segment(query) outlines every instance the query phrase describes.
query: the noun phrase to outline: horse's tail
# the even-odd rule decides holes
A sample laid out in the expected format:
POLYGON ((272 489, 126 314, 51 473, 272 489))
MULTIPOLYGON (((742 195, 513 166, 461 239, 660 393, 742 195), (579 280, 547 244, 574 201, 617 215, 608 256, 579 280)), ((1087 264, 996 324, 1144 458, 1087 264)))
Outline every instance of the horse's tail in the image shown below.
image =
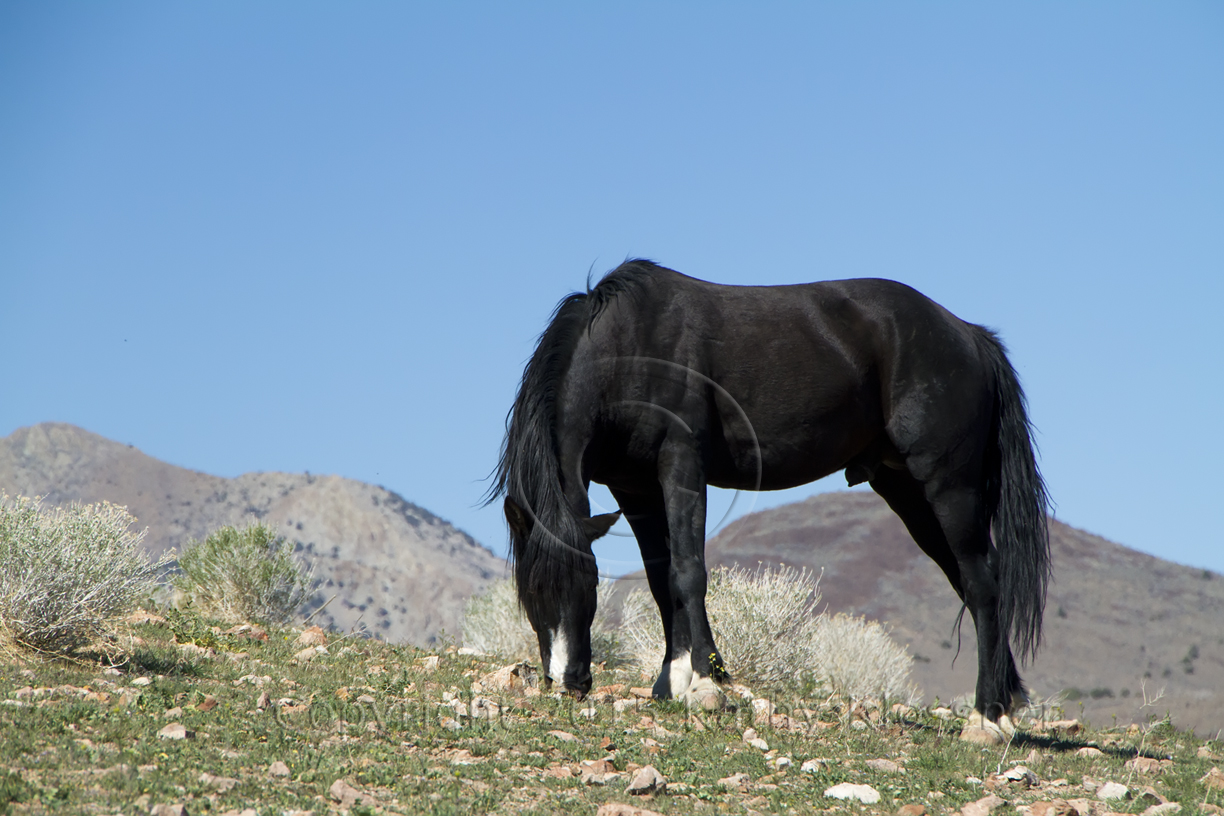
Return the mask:
POLYGON ((590 293, 574 293, 559 302, 526 367, 506 423, 506 434, 486 504, 504 495, 527 515, 527 525, 511 525, 511 556, 519 598, 526 606, 526 596, 534 593, 536 606, 544 598, 557 596, 573 585, 575 571, 595 573, 594 557, 575 548, 583 539, 581 522, 565 497, 556 425, 558 393, 581 334, 589 324, 591 312, 590 293))
POLYGON ((1041 640, 1043 614, 1051 570, 1047 515, 1048 497, 1036 460, 1025 396, 1002 343, 993 332, 978 326, 978 346, 993 370, 995 384, 993 449, 989 451, 987 465, 987 498, 993 538, 997 551, 997 571, 1000 593, 999 608, 1000 638, 1011 638, 1021 661, 1034 657, 1041 640))

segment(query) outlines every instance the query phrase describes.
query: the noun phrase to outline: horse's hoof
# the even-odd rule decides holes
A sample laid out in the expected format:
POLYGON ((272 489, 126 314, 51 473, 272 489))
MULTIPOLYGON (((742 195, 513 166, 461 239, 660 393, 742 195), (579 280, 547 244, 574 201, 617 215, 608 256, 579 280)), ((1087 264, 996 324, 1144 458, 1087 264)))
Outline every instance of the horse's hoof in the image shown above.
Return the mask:
POLYGON ((1016 733, 1016 727, 1008 715, 1002 715, 999 719, 997 725, 1004 735, 1009 739, 1014 737, 1016 733))
POLYGON ((1004 732, 1000 725, 985 719, 980 712, 974 711, 970 715, 960 735, 961 740, 975 744, 986 746, 993 746, 1000 745, 1006 742, 1009 736, 1004 732))
POLYGON ((725 703, 724 694, 717 684, 710 678, 697 678, 683 694, 682 698, 688 708, 709 711, 721 710, 725 703))

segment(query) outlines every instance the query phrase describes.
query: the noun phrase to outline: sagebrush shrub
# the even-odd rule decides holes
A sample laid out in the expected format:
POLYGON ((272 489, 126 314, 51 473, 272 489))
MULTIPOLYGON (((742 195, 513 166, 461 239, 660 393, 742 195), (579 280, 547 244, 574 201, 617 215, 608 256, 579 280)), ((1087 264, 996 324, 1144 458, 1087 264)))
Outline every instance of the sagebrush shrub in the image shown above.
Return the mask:
POLYGON ((171 583, 189 603, 206 615, 234 623, 251 622, 278 624, 289 621, 312 595, 312 571, 307 571, 294 556, 292 546, 270 526, 258 522, 240 529, 230 526, 220 528, 201 541, 192 541, 186 545, 177 562, 179 572, 172 576, 171 583))
MULTIPOLYGON (((918 696, 909 679, 911 659, 905 649, 895 642, 881 624, 843 615, 831 616, 816 611, 819 600, 819 575, 788 567, 750 571, 737 567, 710 571, 706 603, 710 624, 728 669, 736 680, 751 687, 773 690, 811 683, 846 694, 912 701, 918 696)), ((630 592, 622 609, 623 639, 635 662, 652 672, 661 668, 664 649, 662 629, 655 601, 645 588, 630 592)))
MULTIPOLYGON (((491 583, 483 594, 471 596, 465 605, 462 628, 464 645, 485 654, 495 655, 512 660, 534 661, 539 659, 539 650, 537 637, 519 604, 514 583, 509 579, 501 579, 491 583)), ((616 627, 610 623, 608 613, 613 606, 611 597, 613 581, 600 581, 597 590, 597 610, 592 626, 592 661, 596 664, 603 663, 610 667, 621 665, 629 661, 629 654, 616 627)))
POLYGON ((157 571, 167 559, 151 564, 139 546, 145 532, 132 532, 133 517, 123 508, 105 502, 98 504, 75 504, 62 508, 42 509, 41 500, 22 497, 12 499, 0 492, 0 627, 16 642, 44 651, 62 653, 76 650, 108 632, 117 618, 129 612, 151 591, 157 571))

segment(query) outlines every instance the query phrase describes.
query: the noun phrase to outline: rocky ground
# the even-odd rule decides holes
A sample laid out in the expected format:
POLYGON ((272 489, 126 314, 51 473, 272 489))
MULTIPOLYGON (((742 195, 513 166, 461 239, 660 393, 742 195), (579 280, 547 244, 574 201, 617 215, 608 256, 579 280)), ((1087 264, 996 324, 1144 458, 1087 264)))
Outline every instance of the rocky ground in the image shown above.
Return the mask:
POLYGON ((0 807, 14 813, 213 814, 536 813, 626 814, 855 812, 977 816, 1015 812, 1041 816, 1101 816, 1108 813, 1224 813, 1224 749, 1161 721, 1094 731, 1075 720, 1022 718, 1022 732, 1006 744, 980 746, 958 739, 964 721, 948 708, 919 709, 828 694, 737 689, 719 711, 694 713, 675 703, 650 700, 642 675, 598 670, 595 691, 582 702, 540 689, 537 670, 448 647, 427 651, 365 639, 330 637, 320 629, 271 631, 250 625, 224 628, 184 613, 135 617, 131 631, 97 654, 55 661, 12 650, 0 668, 0 807))

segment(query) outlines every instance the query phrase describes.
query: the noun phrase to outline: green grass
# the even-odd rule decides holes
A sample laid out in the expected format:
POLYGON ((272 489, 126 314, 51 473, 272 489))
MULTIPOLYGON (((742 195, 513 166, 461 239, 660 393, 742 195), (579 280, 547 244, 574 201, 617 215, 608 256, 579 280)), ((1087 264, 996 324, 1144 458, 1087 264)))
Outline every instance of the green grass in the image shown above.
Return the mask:
MULTIPOLYGON (((780 772, 740 737, 754 718, 750 706, 695 717, 675 703, 648 702, 619 714, 609 702, 596 701, 593 721, 579 713, 590 704, 551 696, 485 695, 503 705, 493 720, 465 720, 457 731, 443 726, 443 694, 471 703, 473 681, 498 664, 444 650, 432 653, 368 640, 333 640, 327 653, 305 663, 294 662, 296 632, 271 630, 267 642, 212 631, 209 621, 178 619, 172 625, 140 625, 121 675, 106 675, 102 664, 78 661, 0 663, 0 700, 13 700, 23 687, 88 688, 88 692, 63 691, 0 708, 0 813, 144 813, 158 803, 184 803, 193 815, 254 808, 263 816, 303 809, 322 814, 342 807, 328 795, 333 783, 342 778, 371 799, 345 808, 350 814, 399 813, 593 814, 603 802, 636 800, 624 792, 629 774, 605 786, 584 785, 578 777, 546 778, 544 772, 611 755, 618 771, 652 763, 679 791, 636 801, 659 813, 811 813, 814 809, 883 814, 919 801, 933 814, 951 813, 987 794, 981 781, 1036 752, 1030 767, 1043 783, 1031 791, 1013 784, 994 791, 1012 807, 1044 799, 1094 798, 1082 778, 1152 786, 1191 815, 1204 801, 1220 804, 1221 791, 1208 792, 1199 780, 1218 760, 1197 756, 1202 740, 1166 725, 1142 730, 1087 731, 1072 737, 1024 735, 1009 745, 984 749, 958 740, 960 720, 943 720, 923 710, 852 728, 842 700, 773 701, 800 720, 805 708, 831 727, 802 732, 755 726, 775 756, 791 757, 795 764, 780 772), (822 791, 839 782, 869 783, 881 793, 881 803, 868 806, 825 799, 822 791), (1123 767, 1142 745, 1145 756, 1174 758, 1171 769, 1145 778, 1123 767), (173 742, 157 736, 174 708, 195 739, 173 742), (210 640, 213 658, 182 651, 174 633, 186 641, 210 640), (753 780, 747 791, 723 789, 718 779, 745 772, 753 780), (889 758, 905 766, 904 774, 873 770, 866 761, 889 758), (799 764, 812 757, 830 760, 819 773, 800 773, 799 764), (239 780, 223 793, 200 774, 239 780), (279 760, 289 767, 288 777, 270 777, 269 766, 279 760), (432 674, 420 664, 429 653, 441 658, 432 674), (579 737, 567 743, 547 734, 557 728, 579 737), (1075 751, 1092 744, 1104 755, 1084 758, 1075 751), (197 708, 207 696, 217 700, 211 711, 197 708), (261 712, 256 705, 266 690, 271 704, 261 712)), ((607 671, 596 675, 596 685, 646 685, 640 676, 607 671)), ((1134 801, 1111 805, 1122 812, 1141 812, 1146 805, 1134 801)))

